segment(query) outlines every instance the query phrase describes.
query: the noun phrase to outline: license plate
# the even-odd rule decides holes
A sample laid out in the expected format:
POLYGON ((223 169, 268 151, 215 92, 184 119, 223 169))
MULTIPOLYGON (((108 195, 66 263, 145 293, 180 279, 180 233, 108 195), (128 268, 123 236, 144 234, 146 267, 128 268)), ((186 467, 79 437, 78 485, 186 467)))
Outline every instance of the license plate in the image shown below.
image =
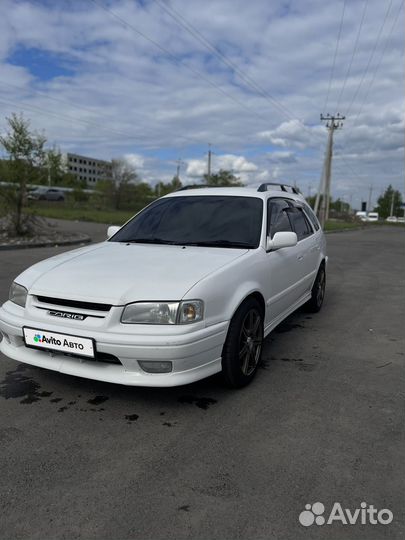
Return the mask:
POLYGON ((23 329, 25 344, 29 347, 63 352, 94 358, 94 340, 90 338, 86 338, 64 334, 24 327, 23 329))

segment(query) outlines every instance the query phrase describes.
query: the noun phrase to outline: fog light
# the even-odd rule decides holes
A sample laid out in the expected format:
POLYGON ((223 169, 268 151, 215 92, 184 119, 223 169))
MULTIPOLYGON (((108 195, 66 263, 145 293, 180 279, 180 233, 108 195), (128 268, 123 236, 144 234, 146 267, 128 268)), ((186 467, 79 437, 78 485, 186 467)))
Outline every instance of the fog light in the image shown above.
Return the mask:
POLYGON ((172 362, 170 361, 139 361, 139 364, 144 371, 150 373, 167 373, 172 371, 172 362))

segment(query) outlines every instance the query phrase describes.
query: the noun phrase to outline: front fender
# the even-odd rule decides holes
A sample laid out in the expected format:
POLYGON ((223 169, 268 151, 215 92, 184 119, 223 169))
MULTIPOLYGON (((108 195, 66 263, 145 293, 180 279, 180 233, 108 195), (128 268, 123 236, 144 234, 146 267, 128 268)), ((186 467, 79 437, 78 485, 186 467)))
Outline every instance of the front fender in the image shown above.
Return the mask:
POLYGON ((265 272, 265 252, 260 247, 239 259, 237 259, 225 267, 220 269, 196 284, 186 294, 185 299, 200 298, 205 302, 205 321, 207 326, 230 320, 244 299, 253 293, 258 293, 262 295, 262 288, 263 272, 265 272))

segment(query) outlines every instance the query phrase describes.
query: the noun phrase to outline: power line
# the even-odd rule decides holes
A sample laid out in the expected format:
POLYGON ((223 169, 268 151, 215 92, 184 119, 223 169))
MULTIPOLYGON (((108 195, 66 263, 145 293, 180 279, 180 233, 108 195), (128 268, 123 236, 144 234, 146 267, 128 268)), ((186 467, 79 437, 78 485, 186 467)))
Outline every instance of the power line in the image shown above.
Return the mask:
POLYGON ((225 55, 214 45, 196 28, 177 11, 174 8, 167 5, 160 0, 154 0, 177 24, 189 33, 206 48, 212 52, 217 58, 235 73, 246 83, 248 87, 252 89, 270 102, 274 106, 285 116, 289 118, 296 118, 296 115, 290 111, 280 102, 258 84, 253 78, 246 74, 232 61, 225 55))
POLYGON ((389 14, 392 4, 393 0, 390 0, 383 22, 380 28, 371 53, 368 60, 366 67, 363 73, 359 84, 354 94, 346 113, 346 116, 348 116, 354 103, 366 76, 372 60, 378 45, 381 35, 389 14))
MULTIPOLYGON (((250 112, 256 113, 242 103, 226 92, 195 69, 181 61, 170 51, 138 29, 123 19, 116 13, 106 7, 95 0, 88 0, 98 7, 120 22, 124 27, 132 29, 136 33, 151 43, 164 53, 168 55, 171 60, 176 64, 181 64, 197 76, 202 79, 225 95, 250 112)), ((236 65, 225 57, 225 56, 213 46, 200 34, 201 38, 207 42, 208 46, 213 48, 217 53, 218 55, 222 55, 233 67, 233 69, 238 69, 236 65)), ((290 119, 296 119, 297 117, 282 105, 277 104, 278 108, 282 107, 284 109, 283 114, 290 119)), ((258 90, 264 97, 267 93, 256 84, 251 78, 246 76, 243 74, 244 77, 252 80, 252 84, 256 85, 258 90)), ((305 131, 312 135, 311 130, 303 124, 302 125, 305 131)), ((269 100, 273 100, 272 96, 267 96, 269 100)), ((263 120, 262 116, 258 115, 261 120, 263 120)), ((199 30, 193 30, 197 33, 199 30)), ((181 17, 179 13, 177 17, 181 17)), ((187 23, 183 16, 183 20, 187 23)), ((190 23, 187 24, 191 27, 190 23)))
POLYGON ((344 81, 339 94, 337 102, 336 110, 338 112, 341 99, 346 86, 349 75, 350 75, 353 62, 358 46, 360 36, 364 20, 368 4, 368 0, 365 0, 362 14, 357 34, 354 47, 346 74, 344 81))
POLYGON ((151 43, 161 51, 165 53, 175 65, 181 65, 190 71, 196 76, 204 81, 232 101, 249 112, 254 114, 263 121, 263 117, 244 103, 233 96, 224 90, 220 86, 209 79, 199 71, 184 62, 168 49, 152 38, 151 38, 143 32, 129 23, 113 11, 95 0, 88 0, 101 9, 120 22, 120 24, 128 29, 130 29, 146 40, 151 43))
POLYGON ((389 41, 392 34, 398 21, 401 11, 404 5, 404 0, 399 4, 399 8, 395 16, 390 30, 388 34, 384 45, 383 50, 375 69, 372 78, 370 82, 367 86, 367 90, 363 100, 356 116, 354 120, 353 125, 355 125, 359 117, 366 102, 371 89, 375 81, 377 73, 379 69, 388 47, 389 41))
POLYGON ((329 99, 330 92, 333 79, 336 61, 337 54, 339 46, 342 28, 343 26, 344 15, 346 6, 346 0, 344 0, 341 18, 339 28, 336 44, 333 60, 331 72, 329 82, 326 98, 324 108, 325 112, 326 111, 329 99))
MULTIPOLYGON (((177 11, 173 7, 169 7, 160 0, 155 0, 155 2, 163 8, 167 12, 170 17, 174 19, 179 26, 183 28, 193 36, 225 64, 229 67, 245 81, 249 87, 259 92, 262 96, 266 98, 266 91, 260 87, 256 81, 242 72, 235 63, 230 60, 216 47, 211 43, 188 21, 177 11)), ((290 111, 280 103, 276 105, 281 108, 284 115, 291 119, 298 118, 295 114, 290 111)), ((304 124, 302 124, 304 130, 308 132, 312 136, 311 130, 304 124)), ((339 36, 341 32, 343 22, 345 5, 344 5, 339 36)), ((274 100, 273 96, 268 96, 273 102, 274 100)))
MULTIPOLYGON (((79 119, 66 115, 60 113, 56 113, 35 105, 29 104, 22 102, 17 103, 0 97, 0 102, 10 105, 17 108, 34 112, 40 112, 46 115, 54 117, 60 119, 68 120, 76 124, 81 124, 85 126, 89 126, 106 129, 110 132, 114 131, 106 126, 89 121, 79 119)), ((124 137, 128 137, 128 134, 117 132, 120 136, 124 137)))
MULTIPOLYGON (((38 113, 39 112, 46 115, 71 121, 74 124, 80 124, 87 126, 94 127, 108 131, 108 133, 114 133, 120 137, 129 140, 134 140, 143 142, 145 138, 144 134, 136 136, 132 134, 119 131, 112 128, 107 125, 88 120, 79 119, 68 115, 51 111, 38 106, 37 105, 27 104, 23 102, 13 102, 0 97, 0 102, 10 105, 19 109, 26 110, 38 113)), ((205 144, 204 140, 184 136, 180 134, 176 134, 171 131, 171 134, 196 144, 205 144)))

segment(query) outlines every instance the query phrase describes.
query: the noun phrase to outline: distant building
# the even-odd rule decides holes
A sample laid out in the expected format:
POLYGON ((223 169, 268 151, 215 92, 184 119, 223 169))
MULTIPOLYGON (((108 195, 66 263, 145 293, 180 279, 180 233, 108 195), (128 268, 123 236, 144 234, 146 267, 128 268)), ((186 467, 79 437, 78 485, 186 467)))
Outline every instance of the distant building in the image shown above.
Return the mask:
POLYGON ((65 158, 67 172, 73 175, 80 180, 85 180, 88 186, 95 186, 99 181, 112 179, 112 166, 111 162, 94 158, 71 153, 66 153, 65 158))

